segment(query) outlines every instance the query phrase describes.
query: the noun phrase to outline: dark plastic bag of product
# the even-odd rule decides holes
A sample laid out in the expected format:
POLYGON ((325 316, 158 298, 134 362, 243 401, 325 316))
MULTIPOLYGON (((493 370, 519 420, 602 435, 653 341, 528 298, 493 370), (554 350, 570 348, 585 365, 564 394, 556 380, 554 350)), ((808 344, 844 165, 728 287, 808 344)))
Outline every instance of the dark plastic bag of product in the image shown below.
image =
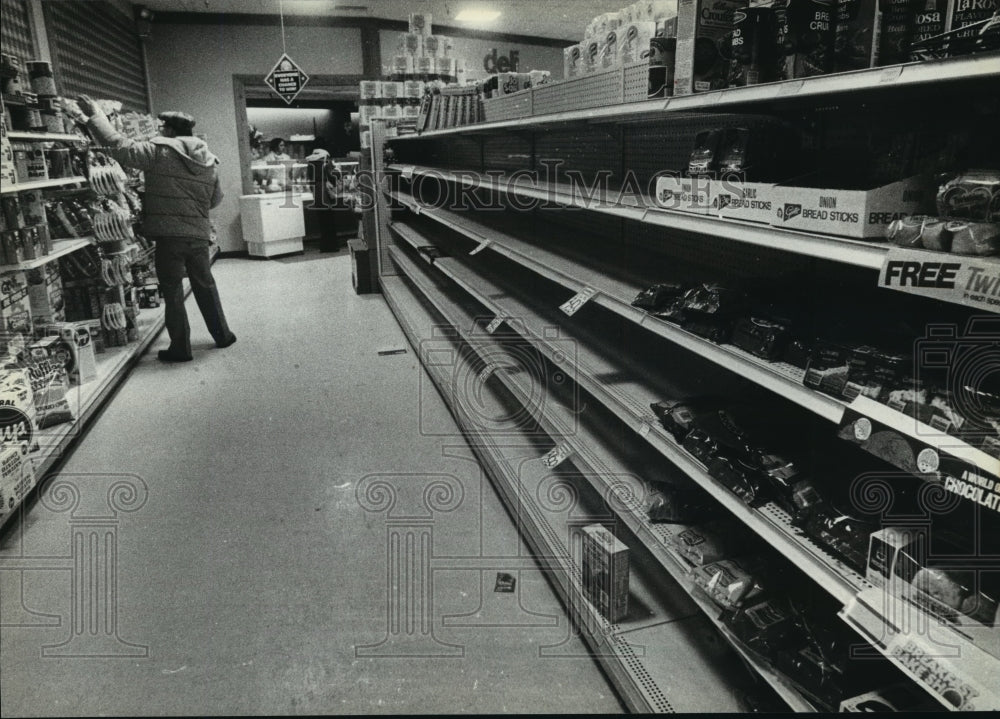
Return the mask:
POLYGON ((417 252, 427 261, 432 264, 433 264, 435 260, 444 257, 449 256, 437 247, 432 245, 426 245, 416 248, 417 252))
POLYGON ((782 354, 788 342, 790 334, 790 329, 788 325, 758 317, 745 317, 736 321, 733 329, 731 341, 734 345, 756 356, 769 361, 776 361, 782 354))
POLYGON ((710 522, 688 528, 672 536, 671 541, 677 552, 694 565, 700 566, 742 553, 743 533, 732 524, 717 521, 710 522))
POLYGON ((728 343, 732 334, 733 322, 729 317, 717 317, 710 315, 688 313, 680 324, 685 330, 718 344, 728 343))
POLYGON ((745 311, 747 304, 747 298, 743 293, 717 284, 704 284, 685 294, 683 307, 686 312, 695 312, 719 317, 737 315, 745 311))
POLYGON ((693 398, 652 403, 651 408, 663 426, 678 442, 682 442, 687 433, 692 429, 697 418, 705 413, 719 410, 728 404, 727 400, 717 397, 697 397, 693 398))
POLYGON ((706 519, 714 514, 718 505, 711 500, 702 493, 688 490, 667 489, 654 492, 649 499, 647 509, 647 515, 652 523, 667 523, 684 524, 695 523, 706 519))
POLYGON ((668 282, 655 284, 639 293, 632 302, 632 306, 652 312, 662 309, 667 303, 675 299, 685 292, 685 287, 679 283, 668 282))

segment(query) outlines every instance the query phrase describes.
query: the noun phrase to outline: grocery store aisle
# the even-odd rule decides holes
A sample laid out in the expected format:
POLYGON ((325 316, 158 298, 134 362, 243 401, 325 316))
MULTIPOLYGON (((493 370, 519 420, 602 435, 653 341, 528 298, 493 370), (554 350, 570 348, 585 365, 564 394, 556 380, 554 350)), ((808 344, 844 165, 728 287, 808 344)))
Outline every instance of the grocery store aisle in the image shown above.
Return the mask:
POLYGON ((26 515, 23 531, 7 531, 0 551, 0 708, 4 716, 81 715, 570 712, 618 712, 622 709, 609 684, 568 625, 565 614, 541 572, 509 559, 527 552, 513 524, 471 456, 381 297, 353 294, 348 255, 309 254, 273 260, 225 259, 215 269, 237 345, 216 351, 191 299, 195 362, 165 367, 154 358, 167 339, 157 340, 54 480, 26 515), (498 570, 514 573, 516 592, 493 592, 498 570), (74 547, 70 534, 82 531, 89 539, 74 547), (405 346, 404 354, 378 354, 405 346))

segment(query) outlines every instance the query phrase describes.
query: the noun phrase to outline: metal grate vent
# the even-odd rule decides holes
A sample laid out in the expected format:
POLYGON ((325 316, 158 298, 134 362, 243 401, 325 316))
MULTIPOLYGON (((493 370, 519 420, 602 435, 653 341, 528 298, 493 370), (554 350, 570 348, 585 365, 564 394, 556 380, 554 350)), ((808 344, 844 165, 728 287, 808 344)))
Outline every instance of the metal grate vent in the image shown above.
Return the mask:
POLYGON ((18 57, 22 62, 36 58, 37 52, 34 46, 30 17, 30 11, 26 0, 1 0, 0 7, 2 14, 0 18, 0 40, 2 40, 3 52, 18 57))
POLYGON ((47 29, 55 66, 58 88, 63 95, 74 96, 83 93, 99 98, 120 100, 126 111, 148 112, 147 90, 142 54, 133 20, 114 8, 110 2, 96 1, 86 3, 70 2, 49 2, 44 4, 47 29))

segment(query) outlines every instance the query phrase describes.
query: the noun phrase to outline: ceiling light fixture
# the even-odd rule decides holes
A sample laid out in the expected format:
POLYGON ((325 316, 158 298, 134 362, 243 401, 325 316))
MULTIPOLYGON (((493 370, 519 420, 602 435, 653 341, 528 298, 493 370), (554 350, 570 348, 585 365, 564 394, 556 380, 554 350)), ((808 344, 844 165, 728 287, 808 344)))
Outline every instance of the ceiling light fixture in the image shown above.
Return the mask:
POLYGON ((501 12, 481 9, 466 9, 460 11, 455 18, 456 21, 478 23, 487 23, 496 20, 501 14, 501 12))

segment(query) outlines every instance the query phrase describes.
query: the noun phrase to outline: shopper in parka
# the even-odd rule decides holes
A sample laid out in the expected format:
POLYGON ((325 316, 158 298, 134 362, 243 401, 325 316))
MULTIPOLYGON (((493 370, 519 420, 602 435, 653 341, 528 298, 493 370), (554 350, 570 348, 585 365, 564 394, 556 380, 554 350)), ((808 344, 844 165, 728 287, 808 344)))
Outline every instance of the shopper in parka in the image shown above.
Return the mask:
POLYGON ((184 113, 170 112, 160 113, 161 134, 150 141, 134 141, 117 132, 104 113, 89 97, 84 95, 77 100, 81 110, 89 117, 87 124, 97 142, 122 165, 143 170, 145 180, 145 193, 143 199, 143 233, 156 244, 155 265, 165 308, 165 321, 170 341, 169 349, 158 352, 159 360, 171 362, 191 361, 190 328, 184 305, 183 277, 186 271, 203 318, 218 347, 229 347, 237 338, 229 329, 211 269, 209 253, 211 230, 208 211, 220 203, 222 198, 217 171, 218 160, 208 149, 204 141, 192 135, 195 120, 184 113))

